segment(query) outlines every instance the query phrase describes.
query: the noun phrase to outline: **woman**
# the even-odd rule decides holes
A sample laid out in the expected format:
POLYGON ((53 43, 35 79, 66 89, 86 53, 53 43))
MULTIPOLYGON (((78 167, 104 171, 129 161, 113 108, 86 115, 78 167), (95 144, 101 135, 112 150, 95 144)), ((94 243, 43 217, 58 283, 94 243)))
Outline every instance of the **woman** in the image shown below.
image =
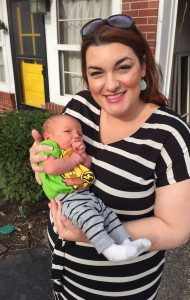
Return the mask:
MULTIPOLYGON (((53 201, 50 206, 51 212, 49 227, 49 239, 52 252, 55 245, 60 250, 53 254, 53 272, 55 295, 55 299, 127 299, 144 300, 156 298, 164 264, 164 250, 179 246, 186 242, 189 238, 190 218, 190 179, 190 132, 187 125, 173 111, 166 107, 167 102, 164 96, 158 91, 158 83, 159 73, 147 43, 129 16, 117 15, 104 20, 98 19, 89 22, 81 29, 82 41, 81 56, 83 77, 87 84, 89 91, 83 91, 74 96, 65 109, 66 113, 79 119, 83 127, 84 137, 88 153, 92 158, 92 169, 96 178, 95 184, 92 188, 93 192, 109 207, 117 213, 132 238, 146 237, 152 241, 151 251, 143 254, 135 259, 116 264, 107 261, 101 256, 96 254, 95 250, 88 242, 86 237, 66 219, 61 218, 61 205, 53 201), (62 239, 58 239, 57 230, 62 239)), ((39 146, 40 138, 36 131, 32 133, 36 141, 31 149, 31 160, 34 171, 41 171, 37 163, 43 160, 35 154, 47 148, 39 146)))

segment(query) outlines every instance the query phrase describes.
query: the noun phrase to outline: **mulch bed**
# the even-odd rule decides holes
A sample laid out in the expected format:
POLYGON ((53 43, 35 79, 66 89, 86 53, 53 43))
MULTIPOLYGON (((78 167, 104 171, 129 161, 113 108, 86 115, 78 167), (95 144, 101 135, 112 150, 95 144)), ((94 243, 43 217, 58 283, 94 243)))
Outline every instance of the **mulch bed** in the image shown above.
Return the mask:
POLYGON ((48 215, 49 211, 48 205, 48 201, 44 200, 40 202, 34 203, 29 202, 24 204, 15 203, 14 201, 1 204, 1 195, 0 200, 0 228, 6 225, 14 225, 14 230, 11 234, 5 235, 0 233, 0 257, 28 249, 41 247, 42 248, 48 249, 47 237, 46 232, 48 215), (19 206, 22 206, 24 213, 24 217, 19 211, 19 206))

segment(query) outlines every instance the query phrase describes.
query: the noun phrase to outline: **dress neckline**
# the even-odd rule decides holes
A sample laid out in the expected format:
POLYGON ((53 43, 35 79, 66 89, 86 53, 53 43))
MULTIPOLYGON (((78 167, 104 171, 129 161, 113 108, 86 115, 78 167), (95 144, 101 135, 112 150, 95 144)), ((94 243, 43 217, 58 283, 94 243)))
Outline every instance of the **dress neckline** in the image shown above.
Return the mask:
POLYGON ((113 145, 125 140, 125 141, 129 140, 137 135, 142 129, 146 123, 150 123, 149 122, 155 115, 158 111, 164 109, 162 108, 164 107, 160 106, 154 110, 150 116, 146 119, 144 123, 142 123, 140 127, 132 134, 131 135, 114 142, 108 143, 104 143, 101 141, 100 134, 100 117, 101 113, 99 113, 99 122, 98 126, 99 126, 98 138, 99 142, 103 145, 102 146, 106 147, 107 146, 113 146, 113 145))

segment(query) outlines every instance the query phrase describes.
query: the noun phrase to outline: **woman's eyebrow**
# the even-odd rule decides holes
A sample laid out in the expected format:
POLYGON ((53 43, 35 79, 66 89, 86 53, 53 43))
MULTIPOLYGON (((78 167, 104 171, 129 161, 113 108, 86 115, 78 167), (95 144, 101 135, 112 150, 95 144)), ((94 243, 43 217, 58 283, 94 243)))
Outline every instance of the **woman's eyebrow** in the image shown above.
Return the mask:
MULTIPOLYGON (((131 61, 133 60, 129 57, 128 56, 124 57, 120 59, 117 61, 116 60, 115 66, 116 66, 127 60, 131 60, 131 61)), ((95 66, 89 66, 88 65, 87 70, 92 68, 92 69, 96 70, 100 70, 101 72, 102 68, 101 67, 95 66)))
POLYGON ((87 69, 91 69, 90 68, 97 70, 102 70, 102 68, 101 67, 93 66, 88 66, 87 69))
POLYGON ((118 60, 115 64, 115 66, 116 66, 122 63, 127 60, 131 60, 131 61, 133 60, 129 57, 128 56, 124 57, 118 60))

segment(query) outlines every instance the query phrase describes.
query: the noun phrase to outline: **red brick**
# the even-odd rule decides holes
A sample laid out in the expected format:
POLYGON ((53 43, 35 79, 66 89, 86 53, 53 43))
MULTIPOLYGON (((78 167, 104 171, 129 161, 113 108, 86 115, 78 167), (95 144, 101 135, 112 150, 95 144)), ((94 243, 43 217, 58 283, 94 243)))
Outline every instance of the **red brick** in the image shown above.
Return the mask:
POLYGON ((129 10, 130 8, 130 4, 123 4, 122 7, 123 10, 129 10))
POLYGON ((136 2, 141 0, 123 0, 122 3, 122 4, 127 3, 136 2))
POLYGON ((121 12, 125 14, 126 13, 131 16, 134 17, 138 17, 139 13, 139 11, 137 10, 129 10, 127 11, 123 11, 121 12))
POLYGON ((156 41, 149 41, 148 39, 148 43, 151 48, 153 47, 154 49, 156 46, 156 41))
POLYGON ((151 51, 154 56, 155 54, 155 48, 151 48, 151 51))
POLYGON ((158 8, 158 1, 150 1, 149 4, 149 8, 158 8))
POLYGON ((62 112, 63 108, 63 107, 64 106, 60 105, 50 102, 49 102, 45 104, 45 108, 50 112, 52 112, 60 114, 62 112))
POLYGON ((138 27, 140 31, 148 33, 149 32, 156 32, 157 26, 155 25, 139 25, 138 27))
POLYGON ((136 17, 135 19, 135 23, 139 25, 140 24, 145 25, 143 24, 148 24, 148 18, 140 18, 136 17))
POLYGON ((136 3, 132 3, 131 5, 131 9, 139 9, 148 8, 149 2, 138 2, 136 3))
POLYGON ((156 17, 149 17, 148 20, 148 24, 157 24, 157 22, 158 18, 156 17))
POLYGON ((139 10, 139 16, 151 16, 149 17, 154 16, 158 16, 158 9, 149 9, 145 10, 139 10))
POLYGON ((156 40, 156 33, 147 33, 147 39, 150 40, 156 40))

